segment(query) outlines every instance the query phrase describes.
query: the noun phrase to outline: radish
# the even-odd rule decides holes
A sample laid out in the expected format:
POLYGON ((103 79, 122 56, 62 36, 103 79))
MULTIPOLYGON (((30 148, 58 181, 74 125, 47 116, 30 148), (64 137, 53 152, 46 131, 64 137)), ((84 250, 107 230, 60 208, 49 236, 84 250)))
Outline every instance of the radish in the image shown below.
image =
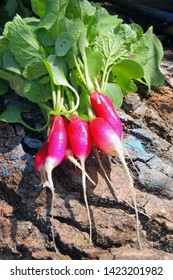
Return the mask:
POLYGON ((62 162, 64 158, 66 150, 67 144, 67 132, 65 127, 63 118, 60 116, 54 116, 51 121, 51 125, 49 129, 48 136, 48 143, 47 154, 44 166, 45 170, 47 174, 48 181, 50 188, 55 189, 53 188, 52 175, 52 170, 62 162))
POLYGON ((82 169, 82 183, 83 187, 84 199, 87 211, 90 227, 90 241, 92 241, 92 226, 89 208, 87 199, 86 188, 86 182, 85 161, 89 154, 91 150, 92 146, 92 141, 89 129, 89 124, 85 121, 81 119, 76 115, 72 115, 70 123, 68 127, 68 135, 72 149, 72 150, 76 157, 80 160, 82 169))
POLYGON ((47 174, 50 174, 54 168, 60 164, 63 161, 67 145, 67 133, 64 122, 63 118, 60 116, 55 116, 52 118, 51 125, 49 130, 48 141, 48 148, 47 155, 45 163, 45 169, 47 172, 47 174))
MULTIPOLYGON (((67 146, 65 154, 65 159, 68 159, 70 161, 77 167, 81 170, 82 170, 82 168, 78 161, 75 159, 74 154, 72 150, 71 145, 69 139, 67 141, 67 146)), ((68 130, 68 125, 70 124, 70 120, 69 122, 68 120, 64 115, 63 117, 64 123, 67 130, 68 130)), ((95 185, 95 183, 90 177, 85 170, 85 174, 89 181, 94 185, 95 185)))
POLYGON ((39 149, 35 157, 34 164, 35 169, 40 173, 41 177, 41 184, 44 184, 46 181, 47 180, 46 175, 45 169, 44 165, 46 160, 48 147, 48 143, 46 140, 45 142, 39 149))
MULTIPOLYGON (((55 198, 54 191, 54 186, 52 178, 52 170, 62 162, 64 158, 66 150, 67 144, 67 132, 65 127, 63 118, 60 116, 54 116, 51 121, 51 125, 49 129, 48 136, 48 143, 47 154, 44 166, 46 174, 47 174, 47 182, 45 183, 50 189, 52 193, 52 202, 51 206, 52 218, 52 222, 53 220, 53 210, 55 198)), ((53 225, 52 223, 52 233, 53 241, 56 252, 58 252, 55 241, 55 237, 53 225)))
POLYGON ((104 153, 110 156, 121 155, 122 155, 123 151, 123 149, 121 141, 119 137, 109 123, 108 123, 102 118, 101 118, 96 117, 92 119, 90 123, 90 129, 91 135, 97 147, 104 153))
POLYGON ((137 225, 137 231, 138 241, 140 249, 142 248, 141 245, 139 231, 139 220, 136 202, 133 180, 130 173, 123 154, 123 148, 122 143, 118 135, 110 124, 106 122, 103 118, 99 118, 97 117, 93 119, 92 119, 90 123, 90 132, 96 146, 104 153, 110 156, 117 156, 120 160, 127 173, 130 183, 130 187, 135 210, 137 225))
POLYGON ((97 117, 101 117, 111 125, 121 140, 122 140, 123 136, 123 130, 122 123, 115 109, 111 99, 107 96, 101 93, 97 92, 93 92, 90 96, 90 100, 95 113, 97 117))

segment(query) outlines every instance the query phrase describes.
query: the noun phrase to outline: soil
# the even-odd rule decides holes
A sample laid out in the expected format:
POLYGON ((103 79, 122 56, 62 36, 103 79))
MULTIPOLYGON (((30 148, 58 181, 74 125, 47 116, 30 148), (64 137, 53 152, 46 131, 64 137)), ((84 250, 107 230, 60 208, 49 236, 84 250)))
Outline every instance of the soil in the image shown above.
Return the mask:
MULTIPOLYGON (((124 128, 124 145, 130 156, 125 158, 133 175, 139 216, 142 250, 139 249, 136 231, 136 224, 135 213, 127 176, 117 158, 111 159, 100 153, 101 160, 112 183, 107 182, 93 150, 86 162, 86 170, 96 185, 87 180, 87 192, 93 227, 93 244, 89 240, 89 225, 83 197, 81 177, 81 172, 71 163, 66 160, 57 168, 53 172, 53 178, 55 186, 55 206, 52 214, 51 209, 51 193, 49 189, 40 185, 40 175, 33 169, 34 156, 39 147, 44 140, 44 133, 34 133, 17 124, 0 123, 0 259, 78 259, 163 259, 173 259, 173 80, 172 69, 173 53, 169 50, 165 50, 165 54, 161 68, 166 77, 165 84, 158 88, 153 88, 149 96, 136 93, 128 95, 124 100, 122 108, 119 112, 124 128), (54 224, 56 245, 59 252, 55 252, 52 239, 51 222, 54 224)), ((7 103, 13 102, 7 95, 3 101, 7 103)), ((3 103, 1 103, 0 109, 3 109, 3 103)))

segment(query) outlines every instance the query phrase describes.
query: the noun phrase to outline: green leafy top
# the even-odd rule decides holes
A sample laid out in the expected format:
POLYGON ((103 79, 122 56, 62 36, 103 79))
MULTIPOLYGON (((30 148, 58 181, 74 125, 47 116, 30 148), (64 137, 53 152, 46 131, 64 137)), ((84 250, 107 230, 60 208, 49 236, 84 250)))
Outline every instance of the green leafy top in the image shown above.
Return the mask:
MULTIPOLYGON (((0 94, 3 94, 8 88, 7 83, 19 95, 39 105, 46 115, 55 114, 62 114, 68 116, 76 110, 83 118, 88 119, 91 117, 91 112, 90 103, 88 97, 91 92, 96 90, 110 96, 113 101, 116 108, 121 106, 124 95, 137 90, 137 82, 145 84, 149 92, 152 85, 156 86, 164 83, 164 78, 159 68, 163 55, 163 50, 159 39, 154 35, 151 27, 145 34, 139 25, 135 24, 124 24, 121 19, 114 15, 110 15, 107 11, 98 4, 91 3, 86 0, 78 1, 80 0, 31 0, 32 8, 37 17, 30 17, 22 18, 17 14, 12 21, 6 23, 3 34, 0 38, 0 79, 6 81, 1 83, 0 94)), ((21 114, 21 107, 19 111, 21 114)))
POLYGON ((21 17, 17 15, 14 19, 12 23, 8 26, 8 37, 10 46, 10 50, 16 60, 20 65, 20 66, 24 68, 33 63, 35 63, 39 62, 43 60, 43 56, 41 52, 41 48, 33 31, 30 27, 21 17))

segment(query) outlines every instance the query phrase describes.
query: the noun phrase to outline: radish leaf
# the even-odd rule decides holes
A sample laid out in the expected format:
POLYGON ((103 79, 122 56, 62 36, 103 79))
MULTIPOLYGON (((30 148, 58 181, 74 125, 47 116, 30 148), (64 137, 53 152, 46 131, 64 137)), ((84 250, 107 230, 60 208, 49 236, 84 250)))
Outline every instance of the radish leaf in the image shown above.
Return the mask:
POLYGON ((115 15, 110 15, 107 10, 103 8, 99 5, 95 6, 97 7, 96 14, 99 20, 97 22, 97 26, 96 24, 97 31, 99 35, 104 34, 107 32, 109 32, 111 30, 115 30, 116 27, 121 23, 122 23, 122 19, 119 18, 115 15))
POLYGON ((66 17, 70 19, 81 18, 81 9, 80 2, 77 0, 70 0, 67 6, 66 11, 66 17))
POLYGON ((24 97, 24 85, 25 81, 24 78, 16 74, 17 75, 13 75, 9 82, 10 82, 10 86, 19 96, 24 97))
POLYGON ((44 0, 31 0, 31 3, 33 12, 41 18, 45 15, 46 9, 46 2, 48 1, 44 0))
POLYGON ((66 65, 63 59, 59 58, 58 57, 54 55, 50 55, 45 63, 48 69, 50 75, 55 85, 61 85, 68 86, 69 82, 68 84, 67 78, 66 80, 67 69, 66 65))
POLYGON ((20 65, 21 67, 25 67, 29 65, 30 64, 38 62, 42 60, 43 56, 41 52, 40 46, 32 30, 24 21, 19 15, 18 15, 14 18, 13 23, 11 23, 8 29, 8 36, 10 44, 11 51, 14 56, 16 60, 20 65))
POLYGON ((24 78, 31 80, 36 80, 41 77, 47 74, 48 73, 44 63, 43 61, 40 61, 29 65, 24 69, 23 74, 24 78))
MULTIPOLYGON (((31 0, 32 9, 39 18, 35 17, 30 17, 22 18, 17 14, 12 21, 7 22, 0 40, 0 79, 5 80, 5 84, 1 84, 0 95, 7 91, 7 81, 13 90, 20 96, 38 104, 41 108, 48 108, 44 112, 48 115, 48 119, 52 115, 64 114, 70 118, 72 113, 79 114, 86 120, 90 120, 93 116, 91 105, 88 101, 89 96, 93 91, 102 92, 110 96, 116 108, 121 106, 123 98, 127 93, 137 91, 137 85, 136 81, 147 85, 149 92, 152 86, 163 84, 164 78, 159 68, 163 55, 163 49, 160 41, 153 33, 152 27, 145 34, 141 27, 135 23, 129 24, 124 23, 117 15, 112 15, 98 3, 86 0, 31 0)), ((7 1, 8 5, 11 1, 7 1)))
POLYGON ((9 87, 9 83, 7 81, 0 79, 0 96, 4 94, 8 91, 9 87))
POLYGON ((51 98, 51 94, 50 87, 39 83, 38 81, 32 81, 26 80, 24 84, 23 90, 24 92, 24 97, 33 102, 38 103, 45 102, 51 98))
POLYGON ((66 55, 68 51, 69 51, 73 44, 73 39, 71 35, 67 32, 63 32, 59 34, 56 40, 55 45, 55 49, 56 55, 60 57, 66 55))
POLYGON ((89 1, 85 0, 81 1, 81 2, 79 1, 81 9, 81 17, 85 25, 86 23, 88 26, 89 22, 94 15, 96 11, 96 9, 89 1))
POLYGON ((87 63, 90 79, 91 77, 92 82, 96 82, 95 81, 100 73, 102 69, 103 65, 103 55, 101 53, 97 52, 90 52, 88 56, 87 54, 87 63))
POLYGON ((18 63, 16 61, 13 56, 11 52, 6 52, 3 57, 3 67, 7 70, 8 70, 17 74, 20 74, 21 76, 22 70, 22 69, 18 63))
POLYGON ((38 24, 38 28, 44 28, 47 30, 51 28, 56 21, 61 19, 64 18, 65 14, 66 7, 69 1, 70 0, 55 0, 57 1, 51 0, 53 1, 46 0, 45 2, 46 8, 45 13, 41 20, 39 26, 38 24))
POLYGON ((120 108, 122 104, 123 100, 123 94, 121 89, 117 84, 113 83, 107 83, 106 87, 105 94, 110 97, 113 103, 115 108, 120 108))
POLYGON ((11 123, 19 123, 23 125, 27 128, 34 131, 39 131, 43 129, 48 125, 46 124, 41 128, 37 129, 33 128, 26 123, 23 119, 21 115, 23 113, 29 112, 31 109, 32 108, 22 106, 24 107, 18 106, 20 107, 10 108, 6 109, 1 115, 0 113, 0 121, 11 123))
POLYGON ((16 107, 14 108, 10 108, 5 110, 0 116, 0 120, 5 122, 14 123, 22 123, 23 125, 23 120, 21 116, 22 113, 25 112, 29 112, 30 110, 30 108, 26 107, 16 107))
POLYGON ((131 58, 136 61, 143 67, 146 65, 148 58, 148 50, 149 52, 148 40, 146 36, 145 35, 143 36, 133 44, 130 46, 129 53, 129 58, 131 58))
POLYGON ((107 67, 113 64, 115 60, 119 59, 123 54, 127 51, 125 46, 122 44, 124 44, 124 40, 122 38, 119 33, 116 34, 112 31, 105 34, 101 35, 96 39, 95 43, 94 50, 99 52, 102 53, 105 59, 105 66, 107 66, 107 67))
POLYGON ((152 29, 153 28, 149 28, 147 32, 146 31, 146 35, 148 39, 149 52, 148 53, 148 60, 145 66, 144 67, 144 78, 147 83, 150 92, 151 85, 156 86, 163 84, 164 80, 164 76, 159 69, 161 61, 163 57, 163 49, 160 40, 153 34, 152 29))
POLYGON ((125 59, 123 60, 122 60, 112 68, 112 72, 115 77, 115 80, 118 85, 127 93, 136 91, 137 88, 133 81, 135 79, 142 78, 144 74, 143 70, 139 63, 136 62, 136 61, 125 59))

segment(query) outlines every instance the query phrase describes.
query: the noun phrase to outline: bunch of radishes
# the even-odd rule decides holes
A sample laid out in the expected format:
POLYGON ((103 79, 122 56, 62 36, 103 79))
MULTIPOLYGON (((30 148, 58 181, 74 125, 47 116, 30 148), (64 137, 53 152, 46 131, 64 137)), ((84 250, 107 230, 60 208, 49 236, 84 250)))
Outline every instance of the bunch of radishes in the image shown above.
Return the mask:
POLYGON ((48 133, 47 140, 39 150, 35 158, 35 169, 41 173, 42 183, 47 185, 52 191, 53 197, 52 206, 54 202, 54 190, 52 178, 52 170, 62 162, 64 158, 71 160, 72 162, 82 170, 82 179, 84 198, 87 210, 90 226, 90 240, 92 240, 92 224, 87 200, 86 189, 86 178, 85 163, 86 158, 88 157, 91 151, 92 147, 95 147, 108 156, 117 156, 120 160, 124 167, 130 180, 129 186, 131 187, 133 200, 136 213, 138 239, 140 244, 138 221, 138 213, 136 205, 136 201, 133 189, 133 181, 123 155, 123 130, 122 123, 118 115, 110 98, 102 93, 96 92, 90 93, 90 102, 95 116, 88 122, 77 115, 77 112, 72 114, 69 120, 64 116, 58 115, 52 118, 48 133), (81 163, 77 162, 77 158, 81 163))
MULTIPOLYGON (((54 204, 54 187, 52 177, 52 170, 62 162, 64 158, 68 159, 82 170, 82 180, 84 195, 90 226, 90 237, 92 241, 92 227, 86 192, 86 176, 92 181, 85 170, 85 162, 93 146, 100 165, 107 179, 111 183, 100 160, 99 150, 109 156, 118 156, 128 176, 136 215, 138 239, 140 245, 138 215, 132 178, 124 158, 123 137, 122 123, 115 109, 120 107, 123 101, 123 97, 129 93, 137 91, 137 84, 145 85, 149 92, 152 86, 158 86, 164 83, 164 77, 159 68, 163 54, 162 44, 154 34, 152 26, 144 33, 141 27, 134 23, 130 24, 123 23, 122 19, 106 10, 101 4, 86 0, 58 0, 40 1, 30 0, 32 9, 36 17, 23 18, 17 14, 13 20, 6 23, 3 34, 0 38, 0 79, 4 80, 0 94, 7 92, 10 86, 20 97, 29 100, 30 104, 35 103, 41 109, 46 121, 42 128, 37 129, 29 126, 22 117, 22 113, 28 111, 25 106, 19 106, 12 108, 7 108, 0 115, 0 121, 19 123, 35 131, 40 131, 48 127, 47 138, 35 157, 35 168, 40 172, 42 184, 49 187, 52 192, 52 208, 54 204)), ((55 245, 54 233, 52 225, 53 240, 55 245)))

